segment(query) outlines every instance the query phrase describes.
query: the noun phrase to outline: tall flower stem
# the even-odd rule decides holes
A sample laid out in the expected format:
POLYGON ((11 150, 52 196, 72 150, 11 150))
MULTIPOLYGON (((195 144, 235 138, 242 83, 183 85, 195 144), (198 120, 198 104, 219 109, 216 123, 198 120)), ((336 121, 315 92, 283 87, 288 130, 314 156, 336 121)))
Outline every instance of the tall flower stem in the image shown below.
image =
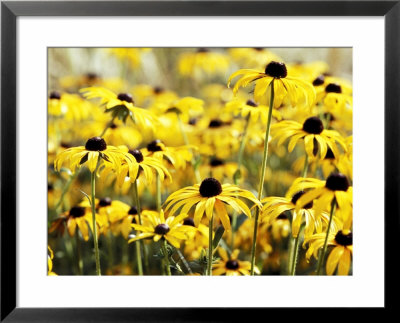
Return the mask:
POLYGON ((164 262, 166 270, 168 276, 171 276, 171 273, 169 261, 168 257, 167 242, 164 238, 162 244, 162 249, 164 256, 164 262))
POLYGON ((207 268, 207 272, 208 276, 212 276, 212 268, 213 250, 213 223, 214 217, 213 214, 209 222, 209 248, 208 257, 207 268))
POLYGON ((323 247, 320 255, 318 260, 317 269, 317 275, 320 275, 323 264, 325 261, 326 252, 327 248, 327 243, 330 231, 332 221, 334 213, 336 206, 336 201, 335 197, 332 201, 331 206, 330 216, 328 224, 327 230, 323 247))
POLYGON ((78 169, 75 173, 70 176, 66 184, 65 184, 59 200, 56 206, 55 207, 56 212, 58 212, 59 207, 63 204, 66 193, 68 192, 71 185, 73 181, 77 176, 78 174, 78 169))
MULTIPOLYGON (((238 163, 237 171, 235 172, 233 180, 235 185, 238 185, 241 177, 241 171, 240 171, 243 159, 244 150, 246 142, 248 129, 249 125, 250 116, 250 112, 246 117, 244 129, 242 135, 240 146, 238 154, 238 158, 237 165, 238 163)), ((231 248, 233 251, 234 245, 234 240, 235 230, 237 222, 237 212, 236 211, 232 214, 232 218, 231 239, 231 248)))
MULTIPOLYGON (((136 258, 138 273, 139 275, 143 275, 142 257, 142 253, 141 250, 143 246, 142 244, 142 240, 140 240, 135 242, 136 252, 136 258)), ((136 206, 138 214, 139 222, 140 225, 142 225, 141 212, 141 207, 138 192, 137 180, 135 180, 133 187, 134 195, 134 199, 136 206)))
MULTIPOLYGON (((193 156, 191 162, 194 171, 196 182, 199 183, 201 182, 201 178, 200 173, 198 168, 198 164, 197 166, 195 160, 195 155, 192 149, 192 154, 193 156)), ((178 123, 185 145, 189 146, 189 141, 187 136, 184 130, 183 123, 180 117, 179 113, 175 114, 177 115, 178 123)))
POLYGON ((108 128, 112 126, 114 121, 116 117, 116 115, 114 115, 111 120, 111 121, 107 123, 107 124, 100 135, 100 137, 103 137, 106 132, 108 129, 108 128))
MULTIPOLYGON (((290 275, 295 275, 297 262, 298 254, 299 249, 298 248, 299 240, 301 232, 301 228, 298 233, 297 237, 293 238, 293 247, 291 255, 290 275)), ((306 152, 305 157, 305 161, 303 170, 302 175, 303 178, 307 176, 308 168, 308 155, 306 152)))
POLYGON ((100 261, 98 244, 97 227, 96 221, 95 200, 95 178, 97 169, 97 167, 95 171, 91 173, 91 202, 92 216, 93 236, 95 253, 96 269, 96 275, 101 276, 100 261))
MULTIPOLYGON (((268 156, 268 145, 272 116, 272 112, 274 104, 274 79, 270 82, 271 93, 270 100, 268 117, 267 122, 267 126, 265 134, 264 148, 262 165, 261 170, 261 174, 259 184, 258 195, 258 199, 261 200, 262 198, 264 182, 268 156)), ((259 215, 260 209, 256 206, 255 217, 252 246, 251 259, 251 275, 254 275, 255 263, 256 246, 258 227, 259 215)))
POLYGON ((75 234, 76 244, 76 252, 78 271, 78 275, 83 275, 83 262, 81 252, 81 243, 78 231, 77 229, 75 234))

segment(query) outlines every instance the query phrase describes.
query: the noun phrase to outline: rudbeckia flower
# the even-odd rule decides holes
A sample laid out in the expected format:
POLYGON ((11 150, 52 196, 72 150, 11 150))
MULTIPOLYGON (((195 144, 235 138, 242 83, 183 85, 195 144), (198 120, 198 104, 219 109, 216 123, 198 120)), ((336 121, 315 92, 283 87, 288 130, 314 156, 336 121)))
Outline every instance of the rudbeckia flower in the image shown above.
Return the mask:
POLYGON ((49 94, 48 105, 48 111, 49 115, 57 117, 62 117, 67 120, 80 121, 88 118, 92 111, 92 107, 90 103, 84 100, 78 95, 66 93, 62 93, 57 91, 54 91, 49 94))
POLYGON ((297 239, 304 217, 305 223, 305 229, 304 233, 306 237, 311 236, 315 230, 319 233, 323 231, 323 221, 326 225, 329 221, 329 215, 324 212, 317 216, 313 209, 313 203, 312 201, 298 210, 296 210, 296 203, 301 196, 306 193, 303 191, 299 191, 290 198, 288 197, 269 197, 265 198, 261 201, 264 205, 261 212, 261 221, 273 224, 275 220, 280 218, 285 211, 293 211, 292 224, 292 236, 297 239))
POLYGON ((156 117, 150 112, 144 109, 134 106, 134 102, 132 96, 127 93, 122 93, 116 94, 110 90, 100 87, 88 87, 80 90, 87 99, 93 99, 100 98, 100 104, 104 104, 106 108, 106 112, 112 112, 114 117, 118 116, 122 120, 126 121, 127 117, 131 116, 132 120, 140 127, 145 129, 149 128, 153 130, 157 121, 156 117))
POLYGON ((189 232, 191 232, 195 229, 192 226, 184 225, 183 220, 189 215, 185 214, 180 214, 178 217, 170 216, 165 220, 163 209, 159 212, 153 211, 143 211, 144 219, 143 217, 142 225, 136 224, 132 224, 132 226, 139 234, 128 241, 130 243, 138 240, 152 237, 155 242, 160 240, 162 238, 168 241, 173 246, 176 248, 180 247, 181 240, 187 240, 189 237, 189 232))
POLYGON ((58 172, 65 161, 67 163, 72 173, 74 173, 76 168, 87 162, 89 170, 93 173, 96 169, 99 160, 111 164, 118 172, 122 164, 125 163, 132 169, 136 161, 133 156, 121 149, 113 146, 108 146, 103 138, 99 137, 93 137, 88 140, 84 146, 75 147, 64 150, 57 156, 54 162, 54 168, 58 172))
POLYGON ((191 161, 193 155, 191 151, 194 147, 190 146, 169 147, 165 146, 161 140, 156 139, 149 143, 146 147, 141 150, 144 156, 148 157, 152 157, 162 161, 164 157, 177 169, 183 169, 186 167, 186 163, 191 161))
MULTIPOLYGON (((53 222, 50 227, 49 232, 59 231, 62 235, 64 231, 64 222, 67 228, 68 233, 72 238, 75 234, 76 228, 78 227, 81 233, 84 240, 87 241, 89 240, 89 227, 92 228, 92 215, 89 208, 84 207, 80 206, 74 206, 68 211, 60 215, 60 217, 53 222)), ((96 220, 96 222, 100 227, 100 225, 96 220)))
MULTIPOLYGON (((225 107, 227 111, 231 112, 235 115, 240 115, 245 118, 245 117, 249 116, 251 122, 256 122, 259 120, 264 124, 266 124, 268 119, 269 108, 263 105, 259 105, 252 100, 246 100, 248 101, 240 100, 233 100, 235 101, 228 102, 225 107)), ((273 108, 272 115, 275 119, 280 120, 282 119, 281 113, 273 108)))
POLYGON ((352 88, 350 84, 343 80, 335 78, 329 77, 320 76, 313 80, 313 84, 316 90, 317 102, 321 102, 329 109, 339 110, 338 112, 347 107, 352 107, 352 88))
POLYGON ((152 49, 146 48, 111 48, 107 50, 109 51, 109 52, 117 57, 122 61, 128 61, 133 69, 137 67, 140 66, 141 62, 141 58, 142 54, 151 50, 152 49))
POLYGON ((206 178, 199 184, 181 189, 171 194, 165 202, 166 207, 165 211, 172 215, 176 213, 178 209, 182 207, 181 213, 187 213, 196 204, 194 218, 194 222, 197 228, 204 213, 211 222, 214 209, 217 216, 220 220, 225 230, 230 230, 231 226, 229 217, 226 209, 226 205, 230 205, 235 210, 239 213, 243 213, 250 218, 252 216, 248 207, 240 198, 244 198, 249 200, 261 208, 261 204, 252 193, 248 191, 231 184, 222 184, 214 178, 206 178))
POLYGON ((321 158, 325 158, 329 148, 331 149, 334 155, 339 156, 340 153, 336 143, 338 143, 346 152, 347 148, 344 140, 337 131, 324 129, 324 126, 321 120, 317 117, 310 117, 302 124, 295 121, 285 120, 271 126, 271 132, 274 139, 279 139, 278 146, 282 145, 289 137, 290 139, 288 147, 289 152, 293 151, 299 139, 304 139, 305 149, 310 159, 312 158, 320 151, 321 158))
POLYGON ((169 104, 163 107, 162 105, 158 104, 159 113, 163 114, 164 113, 171 113, 178 114, 183 122, 188 122, 190 117, 195 117, 199 115, 203 112, 203 108, 204 102, 203 100, 192 97, 184 97, 169 104))
POLYGON ((178 59, 178 65, 179 73, 184 76, 197 77, 197 76, 201 77, 203 73, 213 75, 213 74, 224 73, 228 69, 229 65, 229 60, 228 56, 222 53, 214 52, 204 48, 200 48, 195 52, 188 52, 182 53, 178 59))
POLYGON ((228 52, 235 62, 236 62, 242 66, 245 66, 253 68, 262 68, 266 62, 275 61, 280 61, 281 59, 280 57, 269 50, 265 48, 229 48, 228 52))
POLYGON ((270 94, 267 89, 272 82, 274 85, 274 108, 280 107, 284 99, 288 97, 290 104, 295 108, 297 105, 310 107, 314 104, 316 96, 314 87, 309 83, 298 78, 288 76, 286 65, 283 63, 272 61, 266 67, 264 73, 256 70, 248 69, 241 69, 232 74, 228 80, 228 88, 233 79, 238 76, 241 76, 234 86, 233 91, 235 95, 240 87, 245 87, 255 81, 254 96, 255 102, 260 102, 267 96, 268 103, 270 94))
MULTIPOLYGON (((236 249, 232 252, 231 256, 229 258, 227 252, 222 248, 218 248, 218 252, 222 259, 217 262, 213 265, 213 275, 218 276, 218 275, 235 276, 239 276, 243 275, 247 276, 250 275, 251 263, 247 261, 242 261, 238 260, 238 255, 239 257, 240 250, 236 249)), ((255 268, 256 273, 260 274, 258 268, 255 268)))
MULTIPOLYGON (((144 156, 140 150, 134 149, 136 150, 130 150, 127 152, 135 158, 136 162, 131 168, 126 164, 122 165, 119 172, 117 174, 117 182, 119 186, 122 186, 128 177, 132 183, 136 180, 142 170, 147 183, 150 184, 153 182, 153 172, 157 172, 162 182, 167 176, 171 182, 172 180, 171 176, 166 168, 159 159, 151 157, 144 156)), ((107 173, 111 170, 107 167, 103 170, 107 173)))
POLYGON ((305 194, 298 199, 296 205, 296 210, 298 210, 314 200, 315 212, 319 213, 330 205, 334 198, 340 210, 341 209, 352 207, 352 188, 346 176, 340 173, 332 173, 325 181, 312 178, 297 178, 289 190, 288 194, 294 195, 297 191, 307 190, 305 194))
MULTIPOLYGON (((336 229, 329 233, 327 242, 328 246, 333 246, 327 259, 326 264, 326 271, 327 275, 333 275, 338 267, 337 274, 340 275, 348 275, 350 268, 353 249, 353 241, 352 232, 347 229, 338 230, 336 229)), ((309 247, 306 253, 306 259, 309 260, 312 254, 316 258, 318 258, 318 253, 324 244, 326 235, 325 233, 319 233, 305 239, 304 244, 309 244, 309 247)))

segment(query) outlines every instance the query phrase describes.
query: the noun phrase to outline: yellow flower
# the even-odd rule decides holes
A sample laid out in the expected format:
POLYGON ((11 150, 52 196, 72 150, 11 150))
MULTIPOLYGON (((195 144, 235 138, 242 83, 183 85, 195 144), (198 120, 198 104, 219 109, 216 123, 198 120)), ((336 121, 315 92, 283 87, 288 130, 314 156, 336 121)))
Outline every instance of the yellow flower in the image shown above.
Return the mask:
POLYGON ((100 98, 100 104, 104 104, 106 108, 106 112, 112 112, 114 117, 118 116, 122 120, 126 121, 127 117, 130 116, 135 123, 139 126, 145 129, 149 128, 153 130, 157 121, 157 120, 153 113, 141 108, 134 106, 134 102, 132 96, 127 93, 122 93, 116 94, 110 90, 100 87, 88 87, 80 90, 87 99, 91 99, 100 98))
MULTIPOLYGON (((333 249, 331 250, 326 262, 326 271, 327 275, 333 275, 337 267, 338 268, 337 275, 348 275, 350 268, 353 249, 352 232, 346 229, 342 230, 331 230, 328 237, 327 244, 329 246, 333 246, 333 249)), ((310 244, 306 254, 307 261, 313 254, 315 258, 318 258, 318 252, 323 246, 325 241, 326 233, 319 233, 305 239, 304 244, 310 244)))
POLYGON ((305 229, 304 233, 306 237, 311 236, 316 230, 319 234, 323 229, 323 223, 327 224, 329 221, 329 215, 324 212, 318 215, 313 211, 313 203, 312 201, 306 205, 302 206, 299 210, 296 210, 296 203, 305 192, 303 190, 295 193, 292 197, 269 197, 265 198, 260 202, 264 203, 261 214, 261 221, 273 225, 274 222, 281 217, 284 212, 289 211, 293 211, 292 222, 292 236, 297 239, 304 217, 305 223, 305 229))
POLYGON ((112 48, 108 49, 109 52, 117 57, 122 61, 128 61, 133 68, 138 67, 141 63, 141 57, 144 52, 150 51, 150 49, 146 48, 112 48))
POLYGON ((63 151, 58 155, 54 162, 54 168, 58 172, 65 161, 69 166, 72 173, 74 173, 76 168, 87 162, 89 170, 93 173, 96 169, 99 160, 113 166, 115 170, 119 171, 122 164, 126 163, 131 170, 136 163, 136 161, 133 156, 121 149, 113 146, 108 146, 103 138, 99 137, 93 137, 88 140, 85 146, 82 146, 70 148, 63 151))
POLYGON ((314 205, 314 209, 317 215, 324 210, 325 210, 330 206, 333 199, 335 199, 339 209, 352 208, 352 188, 346 176, 340 173, 332 173, 325 181, 312 178, 297 178, 288 192, 289 195, 293 195, 299 191, 307 190, 305 194, 298 199, 296 205, 296 211, 313 201, 314 205))
MULTIPOLYGON (((235 115, 241 115, 242 117, 246 117, 250 115, 250 122, 256 122, 259 120, 266 125, 268 117, 269 107, 263 105, 259 105, 252 100, 246 100, 248 101, 240 100, 233 100, 235 101, 228 102, 225 106, 227 110, 235 115)), ((272 115, 275 119, 280 120, 282 119, 280 112, 273 108, 272 115)))
POLYGON ((128 244, 138 240, 152 237, 155 242, 163 238, 176 248, 180 247, 181 240, 187 240, 189 237, 189 233, 195 229, 192 226, 184 225, 183 221, 187 216, 187 214, 180 214, 178 217, 170 216, 165 220, 163 209, 159 212, 153 211, 143 211, 144 219, 143 217, 142 225, 136 224, 132 224, 132 227, 137 231, 141 232, 136 236, 128 240, 128 244))
MULTIPOLYGON (((213 264, 213 275, 217 276, 220 275, 233 276, 250 275, 251 263, 247 261, 242 261, 238 260, 238 255, 239 257, 240 250, 236 249, 233 251, 230 257, 228 257, 227 252, 222 248, 218 248, 218 252, 222 259, 217 262, 218 263, 213 264)), ((255 271, 256 273, 261 274, 256 266, 255 271)))
POLYGON ((339 143, 345 152, 347 148, 344 140, 337 131, 324 129, 322 121, 317 117, 309 117, 303 124, 293 121, 285 120, 271 126, 271 132, 274 139, 279 139, 278 146, 282 145, 289 137, 290 139, 288 147, 289 152, 293 151, 299 139, 304 139, 305 150, 310 158, 314 158, 319 150, 322 159, 325 158, 329 148, 331 149, 334 155, 338 156, 340 153, 336 143, 339 143))
POLYGON ((248 207, 239 197, 244 198, 249 200, 261 208, 261 204, 251 192, 242 189, 232 184, 222 184, 214 178, 207 178, 200 183, 193 186, 186 187, 175 192, 170 195, 165 202, 166 207, 165 210, 171 215, 175 214, 182 206, 181 213, 187 213, 196 204, 194 219, 196 227, 198 226, 202 217, 205 213, 208 219, 211 220, 215 208, 217 217, 221 222, 225 230, 230 230, 231 226, 229 217, 226 209, 226 205, 230 205, 235 210, 239 213, 243 213, 250 217, 252 216, 248 207))
POLYGON ((54 254, 49 245, 48 247, 48 253, 49 251, 48 260, 48 276, 57 276, 57 274, 52 271, 53 267, 53 262, 54 254))
MULTIPOLYGON (((164 181, 165 177, 168 177, 171 182, 172 180, 171 176, 166 168, 159 159, 151 157, 144 156, 140 150, 134 149, 136 150, 130 150, 127 152, 135 158, 136 162, 131 168, 126 164, 122 165, 120 170, 117 174, 117 182, 119 186, 122 186, 127 179, 129 178, 132 183, 136 180, 140 173, 141 169, 148 184, 151 184, 153 181, 153 172, 157 173, 162 181, 164 181)), ((106 167, 104 172, 108 173, 111 169, 106 167)))
POLYGON ((274 90, 274 108, 280 107, 284 99, 288 98, 292 106, 296 107, 297 105, 310 107, 314 104, 316 96, 315 90, 311 83, 287 75, 287 70, 285 64, 273 61, 268 64, 265 69, 265 73, 250 69, 241 69, 232 74, 228 80, 228 88, 233 79, 238 76, 241 76, 234 86, 233 91, 235 95, 240 87, 245 87, 255 81, 254 96, 255 102, 259 102, 266 97, 268 103, 270 94, 267 89, 273 82, 274 90))
POLYGON ((227 55, 220 53, 212 52, 207 49, 203 48, 199 48, 196 52, 186 52, 181 54, 178 61, 178 68, 181 75, 186 76, 195 77, 204 75, 202 73, 209 74, 213 74, 224 73, 228 69, 229 65, 229 59, 227 55))
POLYGON ((152 157, 161 161, 165 158, 177 169, 183 169, 186 167, 186 163, 191 161, 193 155, 191 151, 194 147, 190 146, 168 147, 163 144, 160 140, 156 139, 149 143, 146 148, 144 148, 141 150, 144 156, 148 157, 152 157))
POLYGON ((93 110, 91 104, 85 101, 78 95, 66 93, 61 93, 57 91, 54 91, 50 93, 48 101, 48 111, 49 115, 58 117, 62 117, 67 120, 71 120, 78 121, 88 118, 91 114, 93 110))
MULTIPOLYGON (((50 227, 49 232, 51 233, 55 231, 60 232, 58 233, 63 234, 64 230, 64 224, 66 224, 68 233, 72 238, 75 234, 76 228, 78 227, 81 233, 84 240, 87 241, 89 240, 89 226, 92 230, 92 215, 90 209, 86 207, 80 206, 74 206, 68 211, 60 215, 60 217, 53 222, 50 227)), ((96 218, 96 222, 100 227, 100 224, 96 218)))
POLYGON ((265 48, 230 48, 228 51, 233 60, 242 66, 247 66, 253 68, 262 68, 266 62, 275 61, 280 61, 281 59, 280 57, 269 50, 265 48))

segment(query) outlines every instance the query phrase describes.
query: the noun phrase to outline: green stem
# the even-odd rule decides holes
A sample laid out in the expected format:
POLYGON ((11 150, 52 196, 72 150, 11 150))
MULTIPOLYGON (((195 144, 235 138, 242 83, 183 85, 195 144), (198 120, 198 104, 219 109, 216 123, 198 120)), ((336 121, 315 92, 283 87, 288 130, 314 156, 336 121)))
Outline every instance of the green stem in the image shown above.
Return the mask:
POLYGON ((321 254, 318 260, 317 269, 317 275, 320 275, 321 273, 322 266, 325 261, 326 252, 327 248, 327 243, 330 231, 332 221, 336 205, 336 200, 335 197, 332 201, 331 206, 330 216, 329 220, 326 234, 325 238, 324 243, 321 254))
POLYGON ((296 238, 293 238, 293 247, 291 260, 290 275, 293 276, 295 275, 297 262, 298 254, 298 248, 300 232, 296 238))
MULTIPOLYGON (((261 174, 259 183, 258 196, 258 200, 261 200, 262 196, 265 177, 265 173, 268 159, 268 145, 272 116, 272 112, 274 104, 274 79, 270 82, 271 92, 268 117, 267 126, 265 134, 264 148, 262 165, 261 170, 261 174)), ((259 214, 260 210, 259 207, 256 207, 254 227, 253 236, 252 248, 251 257, 251 275, 254 275, 255 259, 256 250, 256 246, 258 227, 259 214)))
POLYGON ((308 155, 306 151, 305 157, 305 161, 303 170, 302 175, 303 179, 304 178, 307 176, 309 164, 308 161, 308 155))
MULTIPOLYGON (((136 242, 135 241, 136 249, 136 258, 137 262, 138 272, 139 275, 143 275, 142 257, 142 253, 141 250, 144 246, 143 247, 143 242, 144 241, 140 240, 136 242)), ((135 180, 133 187, 134 195, 134 199, 136 206, 138 214, 139 222, 140 225, 142 225, 141 212, 141 208, 140 201, 138 193, 138 189, 137 180, 135 180)))
POLYGON ((156 178, 156 208, 159 213, 161 209, 161 180, 159 175, 157 171, 156 178))
POLYGON ((162 249, 164 256, 164 260, 166 271, 168 276, 171 276, 170 266, 168 256, 167 245, 167 241, 164 239, 163 238, 162 249))
POLYGON ((212 268, 213 250, 213 221, 214 217, 213 214, 209 222, 209 248, 208 259, 207 268, 207 272, 209 276, 212 276, 212 268))
MULTIPOLYGON (((200 173, 198 167, 195 162, 195 154, 193 150, 192 151, 192 158, 191 163, 194 171, 196 182, 199 183, 201 182, 201 178, 200 173)), ((183 123, 178 113, 177 114, 178 124, 184 141, 185 145, 189 146, 189 141, 187 136, 185 132, 183 127, 183 123)))
MULTIPOLYGON (((238 154, 237 170, 234 176, 234 184, 238 186, 241 176, 241 171, 240 171, 243 159, 244 151, 247 135, 249 124, 250 117, 250 113, 246 116, 246 120, 244 128, 242 135, 240 146, 238 154)), ((231 249, 233 250, 234 246, 234 242, 235 230, 237 222, 237 213, 235 210, 232 215, 231 242, 231 249)))
POLYGON ((100 137, 103 137, 108 129, 108 128, 112 126, 116 117, 116 115, 114 115, 110 122, 107 123, 107 124, 100 135, 100 137))
POLYGON ((77 229, 76 232, 75 236, 76 242, 76 250, 78 270, 78 275, 83 275, 83 262, 81 252, 81 242, 79 237, 79 233, 77 229))
POLYGON ((111 232, 108 232, 107 236, 108 254, 109 269, 112 271, 114 262, 112 241, 112 237, 111 232))
POLYGON ((178 248, 177 251, 180 261, 184 264, 184 265, 189 274, 192 274, 193 273, 188 263, 184 257, 182 253, 178 248))
POLYGON ((96 271, 96 275, 100 276, 101 275, 100 262, 97 232, 96 216, 95 205, 95 177, 96 169, 95 171, 91 173, 91 201, 92 217, 93 233, 94 247, 95 251, 96 271))
POLYGON ((124 238, 122 245, 122 257, 121 262, 123 266, 127 265, 129 261, 129 254, 128 250, 129 248, 129 244, 125 242, 127 241, 124 238))
POLYGON ((56 206, 55 207, 56 212, 58 212, 59 207, 61 206, 64 200, 64 198, 66 194, 69 190, 69 188, 73 181, 77 176, 78 174, 78 169, 75 173, 70 176, 66 184, 65 185, 60 198, 56 206))

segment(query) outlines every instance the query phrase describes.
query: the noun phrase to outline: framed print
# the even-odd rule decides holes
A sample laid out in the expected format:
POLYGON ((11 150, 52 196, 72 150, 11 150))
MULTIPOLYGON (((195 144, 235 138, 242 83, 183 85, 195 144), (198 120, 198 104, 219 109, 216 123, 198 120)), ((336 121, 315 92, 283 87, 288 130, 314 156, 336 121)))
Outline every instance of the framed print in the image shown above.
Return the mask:
POLYGON ((1 320, 6 322, 33 321, 75 322, 93 321, 236 321, 239 313, 267 315, 273 309, 294 317, 299 308, 345 309, 350 308, 385 310, 385 314, 396 305, 389 289, 398 283, 394 262, 397 252, 395 237, 399 234, 398 197, 399 19, 399 1, 209 1, 36 2, 2 1, 1 161, 1 320))

